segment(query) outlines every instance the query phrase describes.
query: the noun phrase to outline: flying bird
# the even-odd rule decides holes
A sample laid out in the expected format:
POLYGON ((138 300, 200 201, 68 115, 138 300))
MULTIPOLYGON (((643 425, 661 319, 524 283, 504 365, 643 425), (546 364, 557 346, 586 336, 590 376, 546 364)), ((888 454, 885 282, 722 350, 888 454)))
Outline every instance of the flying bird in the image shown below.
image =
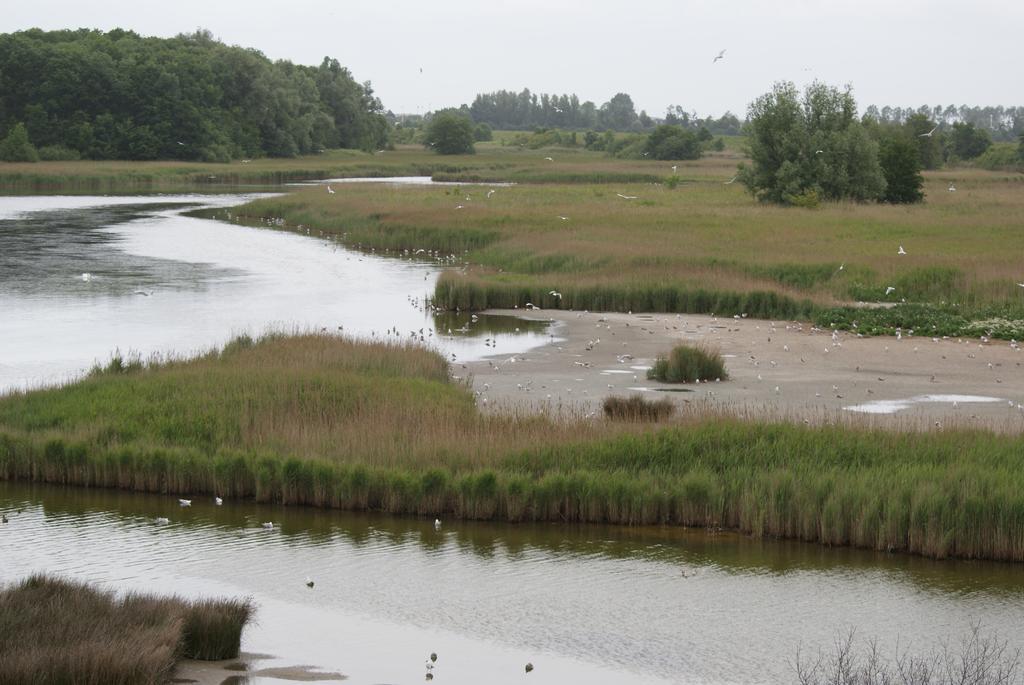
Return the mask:
POLYGON ((637 196, 630 196, 624 195, 620 193, 617 193, 617 196, 621 198, 629 200, 636 199, 637 199, 637 196))
POLYGON ((894 287, 890 286, 889 285, 886 289, 885 294, 887 296, 892 293, 895 289, 894 287))
POLYGON ((564 221, 568 221, 569 219, 569 217, 560 215, 559 218, 560 220, 564 221))
POLYGON ((722 49, 713 60, 713 64, 720 60, 724 58, 724 55, 726 51, 725 49, 722 49))
POLYGON ((495 193, 495 189, 491 189, 486 193, 486 197, 489 198, 495 193))
POLYGON ((728 181, 723 183, 725 185, 729 185, 733 183, 738 179, 738 174, 728 181))
POLYGON ((183 507, 190 507, 192 502, 191 500, 187 499, 179 499, 178 501, 180 506, 183 507))
POLYGON ((545 161, 554 161, 552 157, 548 156, 550 157, 544 157, 545 161))
POLYGON ((920 134, 919 135, 918 137, 932 137, 933 134, 937 128, 937 126, 936 126, 928 132, 920 134))
POLYGON ((335 192, 331 187, 330 185, 327 185, 327 190, 329 194, 335 194, 335 192))
POLYGON ((905 255, 907 254, 902 245, 900 245, 898 251, 897 255, 905 255))

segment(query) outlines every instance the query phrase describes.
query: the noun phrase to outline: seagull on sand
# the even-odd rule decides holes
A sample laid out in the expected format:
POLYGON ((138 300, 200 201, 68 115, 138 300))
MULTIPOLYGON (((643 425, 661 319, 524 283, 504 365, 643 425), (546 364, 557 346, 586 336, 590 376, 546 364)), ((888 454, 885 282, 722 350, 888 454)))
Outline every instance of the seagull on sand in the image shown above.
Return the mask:
POLYGON ((725 49, 722 49, 713 60, 713 64, 722 59, 723 59, 726 51, 725 49))

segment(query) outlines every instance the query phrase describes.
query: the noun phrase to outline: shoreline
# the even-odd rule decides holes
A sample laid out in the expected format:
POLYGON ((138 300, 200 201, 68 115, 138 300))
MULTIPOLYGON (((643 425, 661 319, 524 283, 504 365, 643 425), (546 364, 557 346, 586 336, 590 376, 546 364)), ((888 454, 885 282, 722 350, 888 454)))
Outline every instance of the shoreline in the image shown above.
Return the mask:
POLYGON ((551 411, 600 416, 600 402, 607 396, 628 396, 638 392, 649 399, 668 397, 678 406, 728 413, 744 418, 779 419, 809 423, 845 421, 885 428, 958 426, 1014 432, 1024 431, 1024 378, 1020 348, 1012 343, 964 338, 868 337, 819 329, 808 323, 699 315, 601 313, 547 310, 492 309, 484 312, 553 322, 550 342, 523 354, 501 354, 500 349, 487 358, 454 367, 456 377, 470 377, 481 408, 487 411, 551 411), (656 357, 680 342, 709 344, 724 356, 730 380, 700 384, 670 384, 646 379, 646 370, 656 357))

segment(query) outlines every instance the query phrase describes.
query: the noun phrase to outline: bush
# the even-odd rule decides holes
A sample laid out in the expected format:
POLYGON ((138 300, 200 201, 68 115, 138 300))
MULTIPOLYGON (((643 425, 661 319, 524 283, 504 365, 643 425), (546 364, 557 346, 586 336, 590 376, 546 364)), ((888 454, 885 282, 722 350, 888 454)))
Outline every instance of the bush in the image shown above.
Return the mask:
POLYGON ((614 397, 607 397, 603 402, 602 406, 605 416, 611 420, 634 421, 659 421, 670 417, 675 409, 671 401, 666 398, 655 400, 646 400, 640 395, 634 395, 628 398, 614 397))
POLYGON ((493 140, 493 131, 490 125, 486 123, 480 123, 475 126, 473 133, 475 142, 485 142, 493 140))
POLYGON ((11 130, 6 138, 0 142, 0 161, 13 162, 37 162, 39 157, 35 147, 30 143, 26 127, 23 123, 18 123, 11 130))
MULTIPOLYGON (((702 141, 699 136, 678 126, 670 125, 660 125, 646 138, 644 150, 649 158, 660 160, 687 160, 700 158, 702 149, 702 141)), ((703 127, 702 132, 706 133, 707 129, 703 127)))
POLYGON ((992 144, 991 138, 985 130, 978 128, 972 123, 955 122, 952 127, 949 140, 949 156, 964 160, 970 160, 978 157, 988 149, 992 144))
POLYGON ((436 153, 446 155, 475 153, 473 124, 469 118, 454 112, 441 112, 434 116, 427 128, 424 143, 425 147, 432 148, 436 153))
POLYGON ((674 348, 667 357, 659 356, 647 374, 647 378, 672 383, 690 383, 701 381, 719 380, 728 378, 722 357, 717 351, 701 346, 692 346, 684 344, 674 348))
POLYGON ((81 157, 80 153, 76 150, 60 145, 55 145, 51 146, 45 146, 38 149, 38 156, 41 161, 78 161, 81 157))
POLYGON ((979 167, 991 170, 1012 170, 1024 164, 1024 159, 1020 156, 1021 150, 1014 147, 1012 144, 1003 143, 993 145, 975 160, 975 164, 979 167))

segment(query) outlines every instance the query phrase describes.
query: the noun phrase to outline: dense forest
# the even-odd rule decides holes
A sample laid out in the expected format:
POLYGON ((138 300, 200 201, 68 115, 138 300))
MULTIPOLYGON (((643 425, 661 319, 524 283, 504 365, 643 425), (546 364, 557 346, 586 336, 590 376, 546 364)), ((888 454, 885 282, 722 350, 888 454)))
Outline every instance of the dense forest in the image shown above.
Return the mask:
POLYGON ((271 61, 258 51, 223 44, 204 31, 169 39, 144 37, 129 31, 43 31, 37 29, 0 35, 0 137, 23 124, 30 142, 44 159, 169 159, 221 161, 244 157, 289 156, 340 147, 374 150, 387 143, 388 124, 368 82, 360 85, 338 61, 326 58, 318 67, 297 65, 287 61, 271 61))

